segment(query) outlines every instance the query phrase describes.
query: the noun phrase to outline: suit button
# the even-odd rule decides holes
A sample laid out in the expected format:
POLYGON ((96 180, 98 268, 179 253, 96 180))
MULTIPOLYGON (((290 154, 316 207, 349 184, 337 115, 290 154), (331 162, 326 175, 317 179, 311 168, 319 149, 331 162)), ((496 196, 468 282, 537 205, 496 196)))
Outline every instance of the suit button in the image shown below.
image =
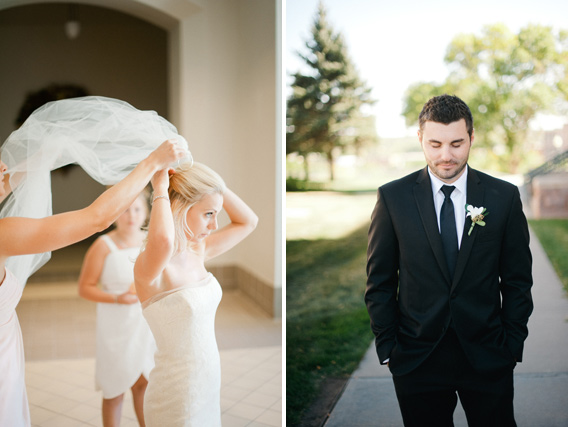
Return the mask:
POLYGON ((451 299, 455 299, 457 296, 454 292, 451 296, 451 299))

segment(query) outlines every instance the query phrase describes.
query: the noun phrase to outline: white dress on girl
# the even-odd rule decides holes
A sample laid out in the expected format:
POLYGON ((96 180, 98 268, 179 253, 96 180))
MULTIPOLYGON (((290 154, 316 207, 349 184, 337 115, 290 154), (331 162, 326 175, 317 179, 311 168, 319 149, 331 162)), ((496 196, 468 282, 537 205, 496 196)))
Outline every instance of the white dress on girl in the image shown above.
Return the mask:
POLYGON ((151 372, 148 387, 145 394, 144 407, 145 422, 148 427, 217 427, 221 426, 220 396, 221 376, 219 351, 217 346, 214 327, 216 311, 222 296, 222 290, 216 278, 210 273, 202 280, 180 288, 158 294, 143 303, 143 313, 151 328, 156 340, 155 368, 151 372))
MULTIPOLYGON (((118 396, 129 390, 142 374, 147 380, 154 365, 153 354, 155 350, 155 343, 147 323, 142 314, 141 304, 139 302, 132 304, 97 303, 96 338, 96 390, 102 390, 104 399, 110 399, 118 396)), ((140 251, 139 247, 119 249, 109 236, 103 234, 102 238, 111 251, 105 259, 102 272, 99 280, 103 290, 108 293, 119 295, 127 292, 134 281, 133 269, 135 261, 140 251)))
POLYGON ((5 277, 0 286, 0 426, 23 427, 30 427, 30 416, 25 384, 25 366, 24 351, 22 335, 17 315, 15 309, 21 298, 23 289, 16 277, 7 269, 5 269, 5 277))

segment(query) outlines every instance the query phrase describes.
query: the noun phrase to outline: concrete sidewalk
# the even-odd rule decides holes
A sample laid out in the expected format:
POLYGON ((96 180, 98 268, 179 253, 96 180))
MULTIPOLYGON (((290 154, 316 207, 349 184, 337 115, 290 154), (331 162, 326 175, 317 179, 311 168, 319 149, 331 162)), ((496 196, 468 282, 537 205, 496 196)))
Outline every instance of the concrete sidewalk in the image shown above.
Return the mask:
MULTIPOLYGON (((518 427, 568 427, 568 300, 563 291, 561 283, 535 234, 531 232, 531 248, 533 256, 533 289, 534 311, 529 320, 529 335, 525 344, 523 360, 515 369, 515 414, 518 427)), ((389 370, 384 365, 380 367, 373 343, 369 348, 360 365, 347 384, 345 389, 326 422, 324 427, 387 426, 403 426, 402 420, 389 370)), ((467 426, 466 418, 459 402, 454 417, 455 426, 467 426)))

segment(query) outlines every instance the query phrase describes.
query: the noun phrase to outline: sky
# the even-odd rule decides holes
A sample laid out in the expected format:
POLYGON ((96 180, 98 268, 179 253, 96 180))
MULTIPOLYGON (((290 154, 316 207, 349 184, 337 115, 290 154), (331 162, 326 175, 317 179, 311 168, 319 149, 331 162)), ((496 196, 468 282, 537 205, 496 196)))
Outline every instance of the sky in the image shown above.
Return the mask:
MULTIPOLYGON (((479 0, 475 2, 466 2, 443 0, 422 1, 418 0, 323 0, 328 12, 328 19, 335 30, 343 34, 351 58, 361 77, 373 89, 372 96, 378 101, 370 112, 376 116, 377 133, 384 138, 416 135, 416 128, 407 128, 401 115, 404 93, 411 84, 422 81, 443 82, 450 72, 443 60, 448 45, 455 36, 461 33, 474 33, 480 35, 483 26, 499 22, 504 23, 513 33, 530 23, 548 25, 557 30, 561 28, 568 29, 568 0, 479 0)), ((290 74, 299 70, 303 65, 296 51, 306 52, 305 42, 310 39, 310 33, 316 14, 319 0, 286 0, 284 62, 288 97, 291 79, 290 74)), ((548 116, 540 118, 532 127, 548 130, 561 127, 568 119, 548 116)))

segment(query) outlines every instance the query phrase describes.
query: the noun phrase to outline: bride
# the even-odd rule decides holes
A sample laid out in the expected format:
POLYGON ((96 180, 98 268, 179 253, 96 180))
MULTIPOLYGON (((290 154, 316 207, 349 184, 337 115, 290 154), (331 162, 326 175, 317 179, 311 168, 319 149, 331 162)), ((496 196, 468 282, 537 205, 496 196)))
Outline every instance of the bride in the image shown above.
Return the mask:
POLYGON ((143 307, 143 312, 156 340, 155 368, 150 374, 144 405, 146 426, 209 426, 221 426, 220 405, 220 363, 214 328, 215 313, 222 294, 221 287, 213 275, 206 270, 204 263, 230 249, 241 241, 255 229, 258 219, 254 212, 236 195, 226 187, 224 182, 216 172, 199 163, 185 163, 174 170, 157 172, 151 180, 154 192, 146 247, 137 259, 134 269, 136 290, 143 307), (230 223, 218 230, 217 218, 222 209, 229 215, 230 223))

